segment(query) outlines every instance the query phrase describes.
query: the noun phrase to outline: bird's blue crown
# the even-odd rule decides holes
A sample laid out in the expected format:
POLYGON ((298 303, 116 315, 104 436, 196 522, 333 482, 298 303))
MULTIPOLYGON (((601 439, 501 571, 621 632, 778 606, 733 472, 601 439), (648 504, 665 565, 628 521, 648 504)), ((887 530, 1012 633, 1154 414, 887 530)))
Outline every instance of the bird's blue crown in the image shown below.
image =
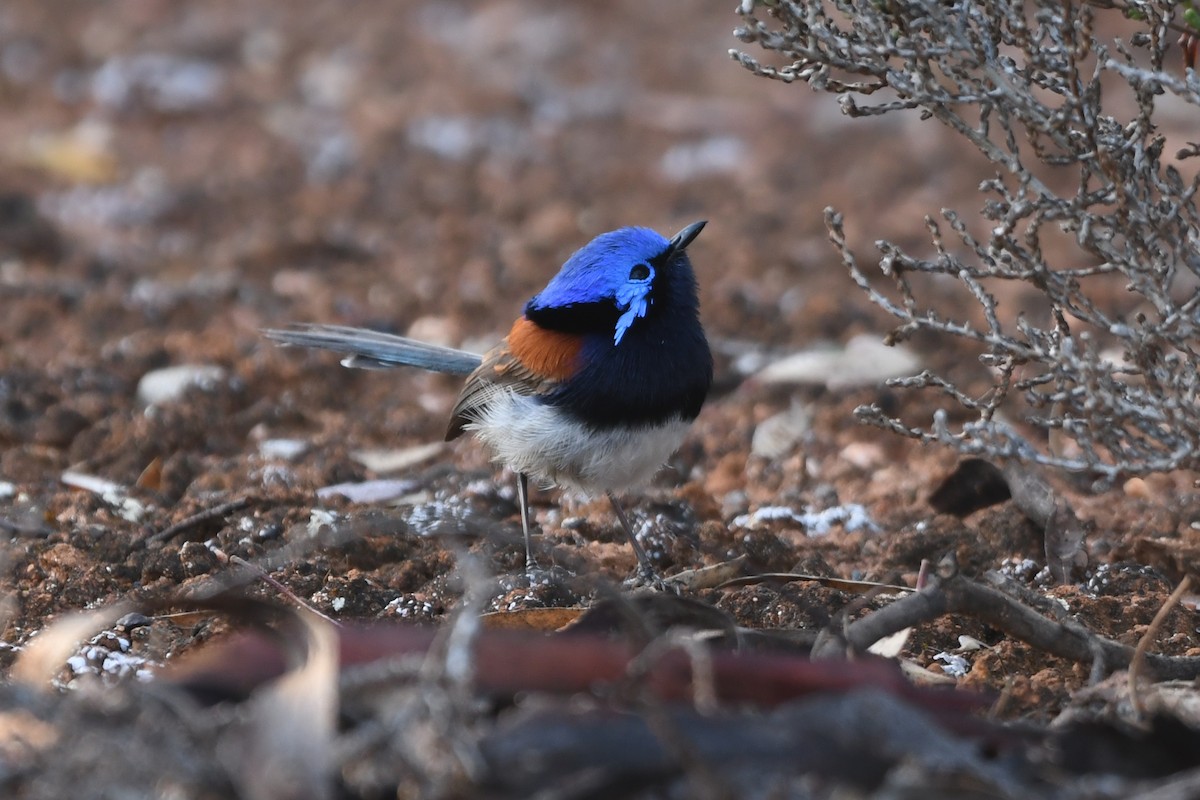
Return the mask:
POLYGON ((635 320, 646 315, 654 302, 661 271, 668 269, 681 273, 671 278, 694 297, 695 280, 682 247, 649 228, 625 227, 596 237, 572 255, 543 290, 529 301, 525 310, 527 316, 550 327, 564 329, 592 327, 594 323, 613 324, 613 345, 619 344, 635 320), (564 318, 568 312, 573 319, 564 318))

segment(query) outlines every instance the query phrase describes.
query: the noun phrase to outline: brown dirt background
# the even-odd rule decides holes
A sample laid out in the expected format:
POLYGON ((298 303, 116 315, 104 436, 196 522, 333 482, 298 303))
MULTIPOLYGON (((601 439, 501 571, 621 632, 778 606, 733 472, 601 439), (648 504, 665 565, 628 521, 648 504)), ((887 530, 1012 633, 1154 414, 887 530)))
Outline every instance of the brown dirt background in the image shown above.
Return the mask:
MULTIPOLYGON (((726 57, 737 19, 727 4, 495 2, 472 3, 117 0, 106 2, 7 3, 0 12, 0 473, 8 600, 3 663, 55 616, 132 596, 198 586, 225 568, 214 550, 253 561, 292 547, 306 551, 271 572, 294 592, 336 618, 441 620, 460 595, 453 568, 463 553, 477 553, 496 575, 520 572, 520 530, 511 480, 469 441, 456 442, 394 476, 412 481, 399 505, 316 498, 316 488, 377 477, 352 456, 359 449, 400 450, 439 441, 458 384, 440 375, 343 371, 332 356, 274 348, 258 330, 299 320, 369 326, 479 349, 502 336, 523 304, 588 237, 617 226, 642 223, 668 234, 699 217, 711 222, 691 251, 702 289, 703 320, 717 355, 717 386, 686 445, 630 511, 656 529, 648 544, 667 573, 749 554, 750 568, 912 583, 921 561, 953 551, 969 575, 1027 559, 1043 564, 1039 533, 1008 503, 960 520, 935 515, 924 501, 956 458, 855 424, 851 411, 862 402, 883 402, 912 421, 929 421, 932 399, 879 388, 848 391, 746 384, 734 363, 887 331, 889 321, 854 288, 826 237, 821 209, 838 207, 865 263, 879 237, 925 252, 923 217, 944 206, 975 213, 982 160, 916 115, 850 121, 831 97, 753 77, 726 57), (811 536, 787 521, 751 531, 732 526, 735 516, 765 506, 817 508, 862 503, 880 529, 811 536), (137 399, 138 379, 158 367, 215 364, 227 377, 150 409, 137 399), (756 425, 798 403, 810 407, 813 423, 798 442, 776 459, 750 455, 756 425), (64 486, 67 469, 120 484, 145 513, 131 521, 105 496, 64 486), (143 548, 135 543, 199 512, 244 497, 250 505, 143 548), (183 76, 175 87, 153 83, 167 62, 136 62, 147 55, 165 55, 183 76), (287 458, 262 443, 297 439, 305 450, 287 458), (325 529, 313 522, 313 509, 331 512, 325 529)), ((1200 513, 1191 475, 1167 475, 1099 495, 1061 487, 1090 526, 1090 570, 1080 584, 1052 589, 1087 626, 1132 645, 1185 569, 1200 513)), ((986 642, 964 683, 1013 691, 1006 715, 1048 721, 1087 679, 1087 668, 1055 660, 968 620, 948 618, 914 636, 905 655, 929 667, 965 633, 986 642)), ((543 556, 578 574, 619 582, 634 566, 605 503, 540 491, 535 496, 543 556)), ((752 628, 820 627, 853 598, 832 590, 790 583, 703 594, 752 628)), ((178 657, 221 627, 161 620, 139 630, 131 649, 157 664, 178 657)), ((1173 611, 1156 649, 1182 655, 1200 646, 1193 610, 1173 611)), ((915 347, 929 366, 970 368, 972 354, 955 342, 919 339, 915 347)), ((587 602, 587 592, 530 592, 514 586, 493 608, 587 602)))

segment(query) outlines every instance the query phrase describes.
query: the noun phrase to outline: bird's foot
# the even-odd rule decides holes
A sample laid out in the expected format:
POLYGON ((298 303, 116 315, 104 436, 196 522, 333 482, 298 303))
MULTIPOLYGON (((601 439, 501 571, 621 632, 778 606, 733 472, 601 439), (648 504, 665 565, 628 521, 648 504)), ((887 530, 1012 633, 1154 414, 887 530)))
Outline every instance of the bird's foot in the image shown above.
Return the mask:
POLYGON ((623 586, 628 589, 635 590, 647 590, 666 593, 679 594, 680 588, 677 584, 666 579, 655 570, 650 564, 642 562, 635 573, 624 581, 623 586))
POLYGON ((558 565, 552 565, 548 567, 544 567, 533 561, 527 561, 523 576, 525 585, 529 588, 545 587, 562 585, 574 577, 570 572, 558 565))

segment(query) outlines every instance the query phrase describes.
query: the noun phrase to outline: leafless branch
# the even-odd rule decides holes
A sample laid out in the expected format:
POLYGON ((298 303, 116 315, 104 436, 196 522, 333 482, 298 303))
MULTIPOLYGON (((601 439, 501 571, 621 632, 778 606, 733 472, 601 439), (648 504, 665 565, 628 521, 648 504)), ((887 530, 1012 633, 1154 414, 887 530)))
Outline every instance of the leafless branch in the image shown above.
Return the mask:
POLYGON ((847 243, 839 211, 826 210, 828 232, 850 276, 872 301, 897 319, 890 342, 927 331, 967 341, 994 378, 985 392, 968 390, 964 376, 929 372, 894 382, 899 388, 929 390, 979 416, 953 428, 942 414, 923 426, 904 423, 871 406, 859 410, 860 418, 898 433, 992 459, 1014 457, 1091 475, 1103 485, 1129 475, 1200 466, 1200 356, 1195 345, 1200 328, 1200 266, 1196 176, 1184 177, 1183 163, 1197 148, 1170 155, 1152 117, 1163 95, 1200 107, 1200 82, 1181 57, 1172 74, 1166 58, 1178 32, 1190 33, 1180 5, 1166 0, 989 2, 974 0, 742 0, 739 39, 764 53, 732 52, 737 61, 756 74, 836 94, 850 117, 916 110, 968 140, 997 171, 980 186, 987 236, 976 237, 962 216, 949 208, 927 220, 931 254, 911 255, 889 241, 880 241, 877 270, 866 270, 847 243), (1049 311, 1043 321, 1004 306, 997 289, 1007 282, 1027 285, 1043 295, 1049 311), (1001 408, 1064 445, 1043 452, 997 418, 1001 408), (959 289, 958 303, 939 302, 916 276, 945 276, 959 289), (1076 249, 1071 255, 1043 248, 1047 232, 1066 232, 1076 249))
MULTIPOLYGON (((843 635, 845 643, 854 651, 863 652, 875 641, 905 628, 931 621, 947 614, 962 614, 984 622, 1047 653, 1079 662, 1093 664, 1098 675, 1129 666, 1135 657, 1135 649, 1098 635, 1081 625, 1066 619, 1049 619, 1005 592, 976 582, 960 574, 952 560, 944 559, 924 590, 903 597, 849 625, 843 635)), ((1200 658, 1145 653, 1145 664, 1159 680, 1190 680, 1200 675, 1200 658)))

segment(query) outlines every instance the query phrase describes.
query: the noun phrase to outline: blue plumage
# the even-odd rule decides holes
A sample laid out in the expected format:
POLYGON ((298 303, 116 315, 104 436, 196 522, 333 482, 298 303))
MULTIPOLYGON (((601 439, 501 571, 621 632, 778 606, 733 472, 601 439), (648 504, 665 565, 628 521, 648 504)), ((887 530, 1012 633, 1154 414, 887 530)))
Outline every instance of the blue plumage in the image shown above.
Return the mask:
POLYGON ((704 224, 697 222, 669 241, 651 229, 631 227, 600 235, 571 256, 544 290, 527 303, 525 316, 548 329, 584 335, 579 372, 542 399, 596 429, 661 424, 672 418, 690 420, 696 417, 712 382, 712 358, 698 318, 697 284, 685 249, 704 224))
POLYGON ((571 255, 543 290, 530 300, 529 306, 536 309, 565 307, 615 300, 620 292, 628 293, 631 287, 645 286, 646 281, 629 281, 630 269, 638 264, 648 265, 650 261, 667 250, 670 241, 651 229, 639 227, 626 227, 601 234, 571 255))

